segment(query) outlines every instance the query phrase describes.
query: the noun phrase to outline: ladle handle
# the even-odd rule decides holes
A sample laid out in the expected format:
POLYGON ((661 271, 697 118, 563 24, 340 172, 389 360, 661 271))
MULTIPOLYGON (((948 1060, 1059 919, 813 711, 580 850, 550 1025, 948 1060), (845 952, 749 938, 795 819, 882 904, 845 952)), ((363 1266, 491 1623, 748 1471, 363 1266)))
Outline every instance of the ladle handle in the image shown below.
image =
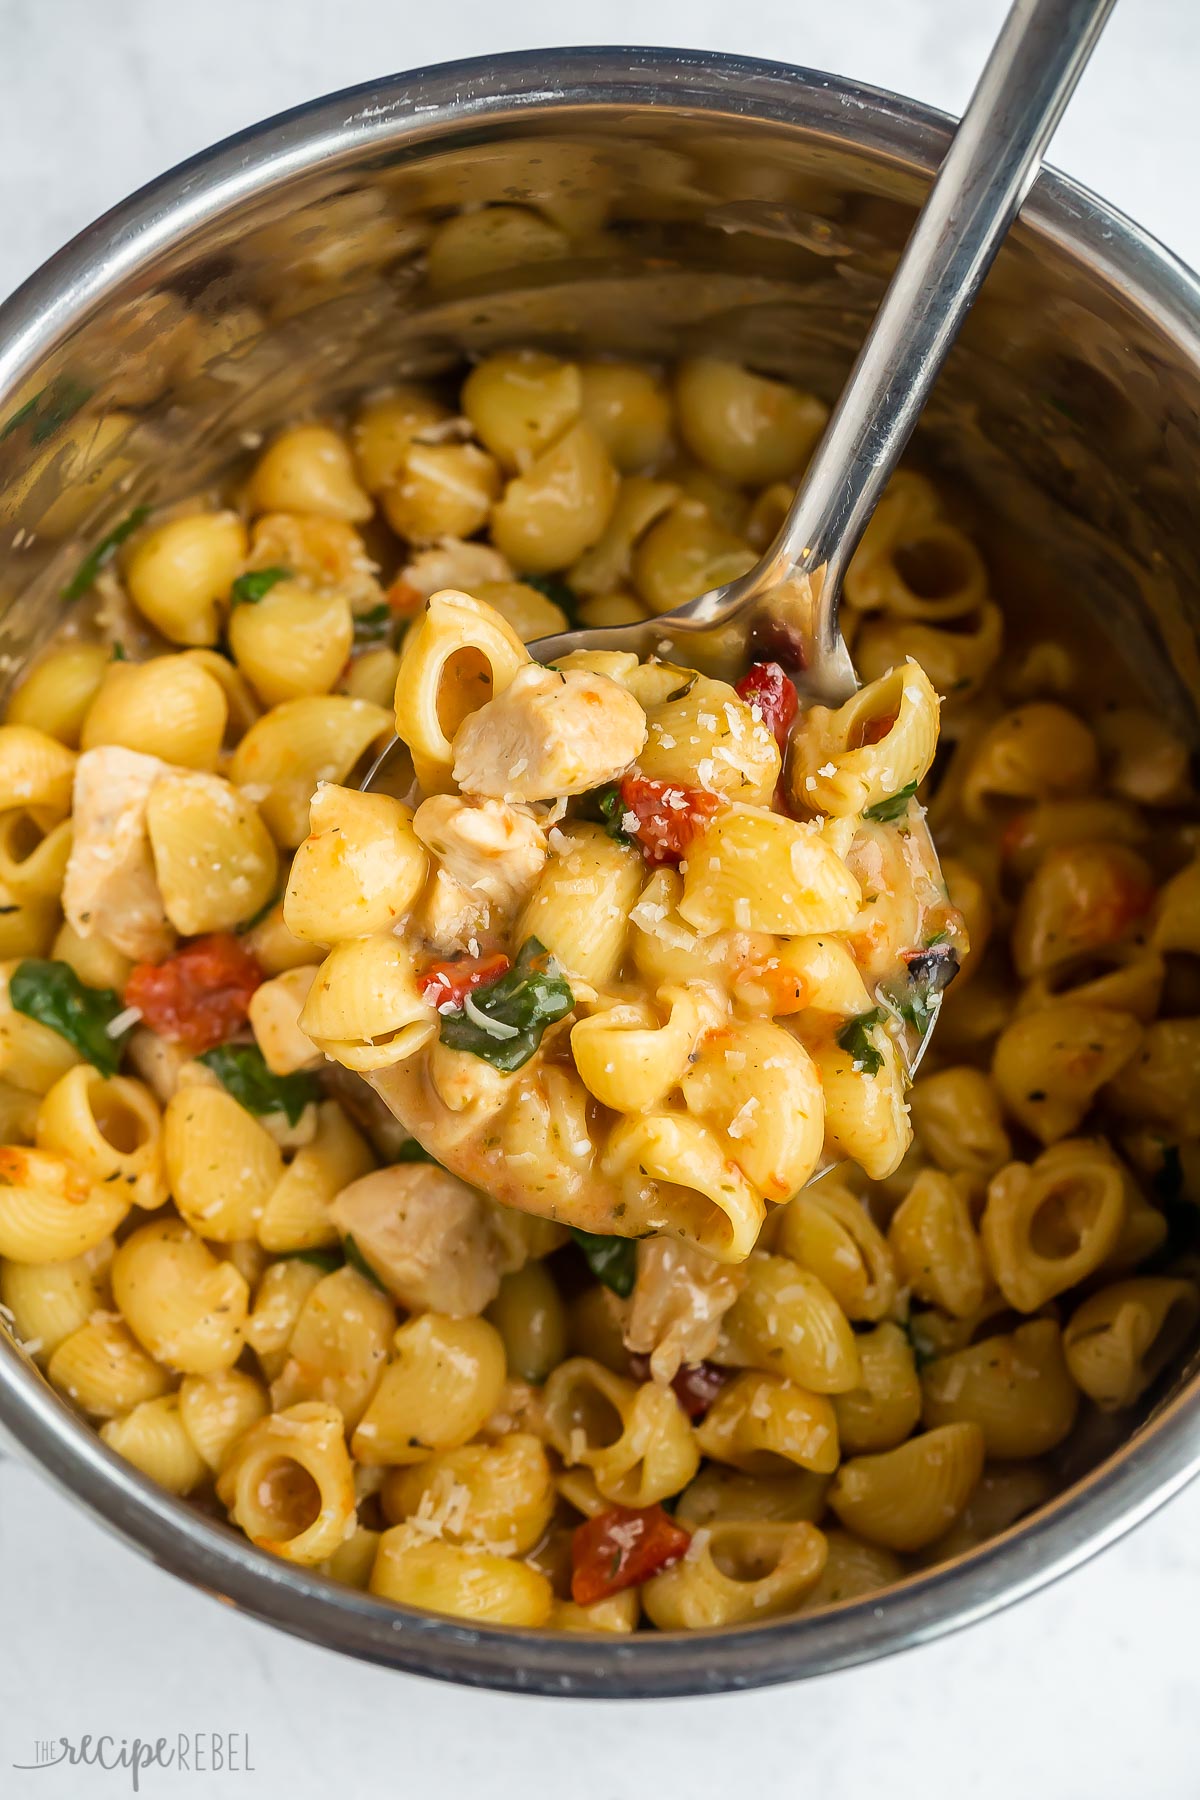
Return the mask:
POLYGON ((842 393, 771 553, 781 578, 789 569, 824 570, 818 633, 822 646, 832 646, 836 633, 836 603, 842 573, 895 466, 983 278, 1036 176, 1043 154, 1116 0, 1015 0, 935 180, 842 393))

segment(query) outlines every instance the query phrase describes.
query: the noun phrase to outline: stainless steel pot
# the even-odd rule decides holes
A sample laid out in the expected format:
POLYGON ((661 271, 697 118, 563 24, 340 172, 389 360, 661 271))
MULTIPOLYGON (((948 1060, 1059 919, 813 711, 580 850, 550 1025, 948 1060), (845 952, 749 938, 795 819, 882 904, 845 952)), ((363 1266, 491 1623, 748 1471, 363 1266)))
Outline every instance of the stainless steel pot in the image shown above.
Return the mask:
MULTIPOLYGON (((275 423, 401 373, 449 369, 467 352, 514 341, 670 355, 714 346, 833 396, 949 137, 947 120, 906 100, 807 71, 685 52, 603 50, 524 54, 421 71, 320 101, 232 139, 143 190, 52 258, 0 311, 0 655, 10 671, 55 627, 74 560, 135 505, 189 492, 275 423), (540 231, 541 260, 510 269, 447 267, 445 222, 486 202, 530 207, 558 231, 540 231)), ((1029 200, 923 422, 923 455, 985 498, 1000 545, 1020 543, 1086 601, 1187 720, 1200 693, 1200 568, 1195 495, 1200 474, 1200 285, 1167 252, 1075 184, 1047 172, 1029 200)), ((795 1679, 868 1659, 969 1623, 1063 1574, 1162 1504, 1200 1469, 1200 1394, 1189 1366, 1175 1370, 1137 1419, 1073 1445, 1061 1497, 987 1547, 891 1590, 820 1614, 716 1634, 615 1639, 485 1629, 394 1609, 279 1561, 151 1485, 105 1448, 0 1332, 0 1419, 36 1462, 139 1551, 244 1610, 305 1638, 371 1660, 464 1683, 572 1695, 647 1696, 717 1691, 795 1679)))

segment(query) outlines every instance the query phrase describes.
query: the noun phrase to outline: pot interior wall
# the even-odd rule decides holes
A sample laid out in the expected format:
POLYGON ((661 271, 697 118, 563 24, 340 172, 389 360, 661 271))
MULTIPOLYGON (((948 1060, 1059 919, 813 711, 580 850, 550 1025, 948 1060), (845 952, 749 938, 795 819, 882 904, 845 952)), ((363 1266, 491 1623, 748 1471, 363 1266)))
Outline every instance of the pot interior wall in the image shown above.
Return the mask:
MULTIPOLYGON (((927 177, 899 156, 884 162, 822 132, 743 119, 591 107, 550 130, 522 124, 476 129, 289 180, 174 245, 136 284, 101 303, 4 405, 0 444, 0 593, 9 598, 0 644, 15 665, 61 614, 52 600, 80 554, 135 504, 177 498, 210 481, 282 420, 327 409, 404 373, 434 373, 501 343, 662 356, 713 349, 835 397, 908 231, 927 177)), ((923 422, 917 453, 971 491, 997 542, 1029 552, 1112 631, 1150 679, 1165 681, 1176 709, 1200 690, 1200 549, 1194 527, 1200 382, 1159 329, 1038 233, 1022 228, 1002 254, 923 422)))
MULTIPOLYGON (((265 433, 298 416, 337 410, 354 395, 407 374, 440 375, 485 349, 519 342, 572 352, 623 351, 657 358, 710 349, 835 398, 906 236, 928 176, 902 155, 870 155, 799 119, 789 127, 744 118, 594 106, 547 124, 499 123, 423 144, 407 138, 367 163, 336 159, 250 199, 176 244, 128 286, 100 301, 0 408, 0 655, 9 674, 63 619, 62 590, 82 555, 135 506, 178 499, 236 471, 265 433)), ((915 453, 958 485, 1009 571, 1028 565, 1040 596, 1070 595, 1185 722, 1200 697, 1200 550, 1195 497, 1200 476, 1200 375, 1157 324, 1035 227, 1020 227, 1002 254, 924 419, 915 453)), ((1129 1432, 1127 1416, 1111 1436, 1076 1447, 1073 1468, 1087 1467, 1129 1432)))

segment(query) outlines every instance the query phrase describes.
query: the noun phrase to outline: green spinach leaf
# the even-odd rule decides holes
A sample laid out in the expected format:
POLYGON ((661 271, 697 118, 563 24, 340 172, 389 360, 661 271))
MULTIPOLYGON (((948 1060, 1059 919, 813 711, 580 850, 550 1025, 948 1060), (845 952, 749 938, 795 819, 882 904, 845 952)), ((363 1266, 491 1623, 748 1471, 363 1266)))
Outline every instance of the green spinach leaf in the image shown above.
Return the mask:
POLYGON ((621 797, 619 783, 614 783, 595 791, 593 797, 606 832, 613 840, 625 846, 633 846, 634 840, 623 828, 622 823, 626 809, 621 797))
POLYGON ((861 1072, 873 1077, 882 1068, 884 1060, 882 1053, 870 1042, 869 1033, 870 1028, 881 1023, 885 1015, 882 1008, 876 1007, 870 1011, 853 1017, 847 1021, 837 1035, 837 1043, 851 1058, 861 1072))
POLYGON ((381 601, 363 613, 355 614, 353 620, 353 646, 355 651, 390 644, 396 622, 387 601, 381 601))
POLYGON ((224 1044, 202 1053, 198 1059, 213 1071, 226 1089, 247 1111, 259 1116, 282 1112, 291 1126, 296 1124, 307 1105, 320 1098, 320 1090, 314 1075, 303 1071, 284 1076, 273 1075, 267 1067, 257 1044, 224 1044))
POLYGON ((569 1227, 571 1236, 582 1252, 594 1277, 622 1298, 627 1298, 632 1291, 636 1280, 637 1239, 589 1233, 574 1227, 569 1227))
POLYGON ((872 822, 885 823, 894 822, 905 814, 909 801, 917 791, 917 782, 913 781, 886 798, 863 810, 863 818, 872 822))
POLYGON ((332 1273, 344 1266, 345 1258, 341 1251, 333 1248, 312 1248, 288 1253, 288 1259, 301 1261, 316 1267, 326 1273, 332 1273))
POLYGON ((132 1029, 131 1025, 114 1036, 108 1029, 125 1007, 115 990, 87 987, 68 964, 60 961, 27 959, 18 964, 9 981, 9 998, 14 1009, 57 1032, 106 1077, 118 1073, 123 1049, 132 1029))
POLYGON ((258 604, 277 583, 292 578, 292 571, 282 566, 273 566, 246 572, 233 581, 230 591, 231 608, 243 604, 258 604))
POLYGON ((535 1054, 547 1026, 569 1014, 575 1004, 570 986, 541 941, 531 937, 522 947, 512 968, 504 976, 469 995, 462 1009, 441 1016, 440 1039, 450 1047, 471 1052, 503 1072, 514 1072, 535 1054))

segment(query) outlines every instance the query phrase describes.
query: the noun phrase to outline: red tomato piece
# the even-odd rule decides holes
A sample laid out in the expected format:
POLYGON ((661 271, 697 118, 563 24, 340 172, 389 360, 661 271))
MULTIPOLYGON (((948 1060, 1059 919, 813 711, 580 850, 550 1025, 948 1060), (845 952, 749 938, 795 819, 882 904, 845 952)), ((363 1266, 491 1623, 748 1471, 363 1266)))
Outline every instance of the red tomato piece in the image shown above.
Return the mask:
POLYGON ((865 747, 879 743, 888 735, 896 723, 898 714, 893 714, 869 721, 862 730, 860 747, 865 747))
POLYGON ((1000 841, 1001 858, 1006 864, 1030 847, 1032 841, 1030 827, 1031 814, 1025 811, 1014 814, 1003 830, 1000 841))
POLYGON ((678 862, 685 854, 688 846, 720 808, 720 796, 704 790, 633 775, 624 778, 620 785, 621 816, 618 822, 622 830, 638 841, 650 863, 678 862))
POLYGON ((397 577, 385 591, 384 598, 391 614, 398 619, 411 619, 425 606, 425 597, 423 593, 401 577, 397 577))
POLYGON ((266 977, 255 958, 232 933, 219 933, 195 939, 159 964, 141 963, 131 971, 124 990, 125 1005, 139 1008, 146 1025, 163 1039, 181 1044, 195 1055, 231 1038, 246 1025, 249 998, 266 977))
MULTIPOLYGON (((730 1377, 731 1372, 707 1361, 694 1364, 682 1364, 670 1384, 680 1405, 690 1418, 697 1419, 704 1415, 730 1377)), ((643 1381, 650 1379, 650 1361, 648 1356, 634 1352, 629 1359, 631 1373, 636 1380, 643 1381)))
POLYGON ((758 710, 782 750, 786 747, 789 730, 798 708, 797 689, 777 662, 760 662, 752 665, 745 676, 736 684, 736 692, 742 700, 758 710))
POLYGON ((588 1605, 646 1580, 683 1556, 690 1542, 690 1533, 676 1523, 660 1504, 640 1509, 615 1506, 577 1526, 572 1539, 572 1597, 577 1604, 588 1605))
POLYGON ((511 967, 510 959, 501 952, 485 956, 436 961, 430 964, 416 978, 424 1000, 439 1008, 450 1002, 455 1009, 461 1009, 466 995, 501 978, 511 967))
POLYGON ((707 1362, 691 1365, 686 1363, 678 1371, 672 1383, 672 1387, 684 1411, 693 1419, 702 1418, 730 1377, 730 1371, 707 1362))

